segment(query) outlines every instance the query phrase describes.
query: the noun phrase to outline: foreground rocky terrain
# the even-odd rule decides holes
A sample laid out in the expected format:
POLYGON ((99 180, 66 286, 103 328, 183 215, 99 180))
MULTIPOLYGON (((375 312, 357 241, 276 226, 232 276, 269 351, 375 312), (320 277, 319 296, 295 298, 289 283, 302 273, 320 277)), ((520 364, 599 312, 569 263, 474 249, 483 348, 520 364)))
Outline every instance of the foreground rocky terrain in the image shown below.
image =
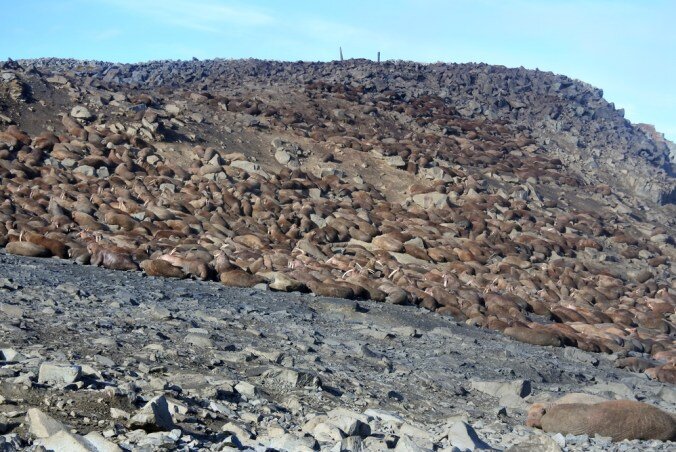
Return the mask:
MULTIPOLYGON (((113 376, 127 379, 118 400, 120 384, 106 385, 124 414, 103 409, 100 416, 120 416, 112 435, 127 448, 139 447, 124 432, 179 428, 174 436, 196 424, 190 440, 219 447, 212 421, 230 419, 212 417, 211 401, 242 402, 272 414, 271 405, 249 401, 262 394, 277 396, 264 384, 302 388, 307 397, 299 404, 320 413, 358 395, 345 381, 377 383, 363 406, 349 406, 376 435, 331 421, 305 427, 323 447, 369 439, 371 449, 407 447, 405 437, 424 437, 420 447, 447 448, 439 418, 460 420, 449 408, 468 396, 467 418, 494 448, 516 444, 522 424, 534 385, 548 383, 542 395, 588 389, 596 378, 615 382, 621 376, 630 385, 605 397, 646 400, 672 412, 669 388, 676 382, 674 248, 676 205, 672 145, 648 125, 633 126, 594 87, 555 74, 483 65, 424 65, 402 62, 282 63, 250 60, 167 62, 121 65, 100 62, 46 59, 1 63, 0 76, 0 244, 9 255, 44 259, 36 275, 53 268, 66 278, 103 276, 96 284, 51 290, 38 288, 34 299, 21 293, 35 289, 8 274, 8 312, 18 315, 10 330, 32 329, 51 339, 74 333, 64 325, 108 331, 117 348, 125 344, 149 356, 142 368, 113 376), (297 327, 317 322, 308 346, 291 355, 278 336, 262 334, 256 340, 274 347, 263 355, 226 336, 230 314, 243 324, 264 316, 255 310, 262 298, 273 304, 296 300, 288 319, 264 319, 297 327), (442 356, 468 353, 479 336, 495 341, 486 366, 474 355, 455 367, 485 366, 476 378, 501 384, 456 384, 442 356), (356 327, 368 347, 340 349, 339 342, 354 333, 351 316, 403 326, 412 315, 423 334, 356 327), (350 326, 330 325, 330 333, 321 333, 319 316, 301 307, 325 296, 352 301, 332 302, 350 326), (107 304, 87 301, 111 279, 126 288, 143 274, 152 277, 137 284, 147 290, 107 304), (225 286, 249 288, 232 303, 257 300, 227 314, 205 314, 198 303, 215 303, 225 286), (391 403, 432 437, 397 430, 401 420, 381 419, 364 407, 391 403), (50 300, 71 296, 96 321, 76 320, 61 306, 33 307, 44 293, 50 300), (245 373, 207 381, 197 366, 218 369, 232 357, 245 373), (146 334, 163 341, 176 340, 195 352, 165 355, 165 347, 140 348, 146 334), (152 364, 162 356, 193 369, 182 383, 167 382, 168 364, 152 364), (327 343, 331 359, 347 363, 356 376, 324 366, 329 358, 312 355, 327 343), (65 328, 57 333, 27 321, 34 309, 65 328), (508 413, 492 413, 495 403, 471 399, 478 394, 498 394, 508 413), (584 360, 584 371, 561 371, 565 358, 584 360), (199 311, 223 331, 186 319, 199 311), (153 394, 165 391, 165 398, 153 400, 140 381, 148 373, 153 394), (186 287, 175 294, 148 288, 147 280, 159 287, 186 287), (380 377, 365 375, 361 360, 369 361, 380 377), (413 371, 397 373, 395 362, 401 357, 413 371), (434 325, 449 325, 454 335, 444 338, 434 325), (116 275, 72 263, 126 271, 116 275), (502 368, 489 361, 503 359, 510 371, 498 378, 502 368), (287 370, 308 360, 307 373, 287 370), (192 395, 185 408, 175 408, 185 393, 192 395), (148 410, 164 418, 147 423, 148 410), (158 331, 137 323, 157 321, 158 331), (456 350, 458 341, 468 343, 469 351, 456 350)), ((94 378, 109 380, 82 367, 40 366, 46 361, 81 363, 67 353, 32 358, 8 339, 6 362, 20 356, 34 365, 21 376, 22 359, 8 377, 40 390, 57 380, 80 391, 94 378)), ((274 433, 234 433, 243 447, 241 435, 264 445, 274 433)), ((30 392, 4 396, 26 407, 35 405, 30 392)), ((121 356, 105 361, 109 367, 137 365, 121 356)), ((299 413, 279 408, 290 423, 299 413)), ((565 446, 584 448, 584 437, 565 446)), ((72 348, 92 344, 67 341, 72 348)), ((354 442, 336 448, 358 449, 354 442)))
POLYGON ((641 400, 673 412, 676 401, 675 389, 614 366, 619 356, 584 352, 574 348, 548 348, 528 345, 412 307, 317 297, 307 294, 274 294, 265 290, 228 288, 218 283, 170 280, 80 266, 62 260, 23 258, 0 254, 0 354, 0 445, 0 450, 16 450, 39 444, 58 450, 83 450, 95 443, 100 450, 228 450, 241 448, 289 450, 394 450, 402 451, 488 449, 523 451, 594 450, 670 450, 674 443, 654 441, 626 441, 613 443, 607 438, 546 433, 524 426, 526 408, 532 403, 576 392, 612 399, 641 400))

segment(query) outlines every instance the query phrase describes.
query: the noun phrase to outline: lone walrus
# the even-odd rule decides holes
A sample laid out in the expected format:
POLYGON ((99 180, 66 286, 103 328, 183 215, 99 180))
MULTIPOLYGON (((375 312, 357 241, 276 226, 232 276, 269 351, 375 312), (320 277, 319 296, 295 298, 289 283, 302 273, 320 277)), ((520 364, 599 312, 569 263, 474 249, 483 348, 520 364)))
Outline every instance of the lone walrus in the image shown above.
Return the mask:
POLYGON ((632 440, 651 440, 672 441, 676 439, 676 419, 672 415, 646 403, 626 400, 612 400, 592 404, 578 403, 533 404, 528 414, 527 426, 540 428, 546 432, 579 435, 586 434, 592 436, 596 434, 607 437, 611 437, 613 441, 632 440))

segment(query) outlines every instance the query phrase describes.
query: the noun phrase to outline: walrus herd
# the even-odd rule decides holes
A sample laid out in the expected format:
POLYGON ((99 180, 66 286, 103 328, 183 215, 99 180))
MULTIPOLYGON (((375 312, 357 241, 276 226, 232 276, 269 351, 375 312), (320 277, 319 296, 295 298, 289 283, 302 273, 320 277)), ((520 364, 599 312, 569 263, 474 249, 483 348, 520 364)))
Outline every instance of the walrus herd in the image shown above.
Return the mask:
MULTIPOLYGON (((266 98, 252 86, 219 90, 187 84, 180 89, 143 90, 142 83, 126 83, 97 71, 69 72, 57 81, 45 82, 50 70, 14 73, 27 83, 37 80, 56 96, 68 94, 75 107, 61 107, 57 122, 31 134, 20 126, 28 110, 0 132, 0 243, 8 253, 34 257, 54 257, 119 270, 142 271, 151 276, 216 281, 239 288, 263 285, 277 291, 308 291, 317 295, 416 305, 477 327, 495 329, 518 341, 545 346, 565 346, 619 355, 618 365, 667 383, 676 383, 675 308, 672 229, 641 217, 624 195, 605 184, 592 182, 570 170, 535 141, 528 130, 501 120, 463 116, 447 99, 429 94, 415 96, 327 78, 306 82, 301 89, 280 88, 283 95, 266 98), (275 137, 271 145, 276 161, 226 149, 215 142, 194 142, 176 154, 165 153, 165 144, 206 124, 229 118, 244 133, 275 137), (408 184, 400 190, 380 185, 381 176, 408 184)), ((541 418, 545 426, 562 411, 550 411, 541 418)))

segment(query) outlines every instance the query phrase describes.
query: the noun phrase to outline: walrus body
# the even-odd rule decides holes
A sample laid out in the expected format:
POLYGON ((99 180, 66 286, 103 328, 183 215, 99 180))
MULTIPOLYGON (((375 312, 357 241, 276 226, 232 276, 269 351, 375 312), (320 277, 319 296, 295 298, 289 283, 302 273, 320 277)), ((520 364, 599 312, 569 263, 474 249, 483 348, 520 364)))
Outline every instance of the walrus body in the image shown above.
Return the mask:
POLYGON ((119 270, 137 270, 138 266, 132 260, 130 256, 111 250, 102 247, 94 243, 90 243, 87 248, 91 255, 91 264, 97 266, 102 266, 110 269, 119 270))
POLYGON ((573 403, 554 404, 548 407, 537 407, 537 411, 529 413, 529 425, 540 428, 546 432, 579 435, 586 434, 591 436, 598 435, 609 437, 614 441, 631 440, 652 440, 671 441, 676 440, 676 422, 674 416, 646 403, 626 400, 613 400, 593 404, 573 403))

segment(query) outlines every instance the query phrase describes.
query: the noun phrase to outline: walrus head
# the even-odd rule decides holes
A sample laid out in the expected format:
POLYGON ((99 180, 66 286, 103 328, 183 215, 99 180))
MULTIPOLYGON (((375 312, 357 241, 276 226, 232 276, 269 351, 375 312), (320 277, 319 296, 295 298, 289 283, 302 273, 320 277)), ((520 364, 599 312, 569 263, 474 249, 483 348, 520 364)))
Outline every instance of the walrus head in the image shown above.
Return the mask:
POLYGON ((526 425, 530 427, 542 428, 542 424, 541 422, 542 418, 546 412, 547 408, 546 404, 540 403, 536 403, 531 406, 528 412, 527 416, 526 425))

